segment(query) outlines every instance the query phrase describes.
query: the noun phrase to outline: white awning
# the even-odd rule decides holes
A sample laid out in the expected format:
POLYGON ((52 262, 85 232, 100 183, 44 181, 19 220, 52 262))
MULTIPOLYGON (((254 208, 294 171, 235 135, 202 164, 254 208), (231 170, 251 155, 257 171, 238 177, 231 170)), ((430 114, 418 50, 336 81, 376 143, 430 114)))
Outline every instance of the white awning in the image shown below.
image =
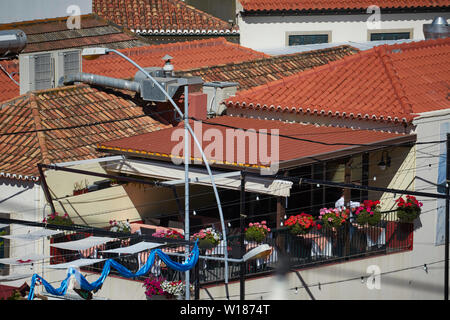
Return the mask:
POLYGON ((41 238, 51 236, 62 233, 62 231, 51 230, 47 229, 39 229, 37 230, 32 232, 21 234, 5 235, 1 235, 0 237, 13 240, 33 241, 38 240, 41 238))
POLYGON ((47 268, 52 269, 67 269, 71 267, 76 268, 77 268, 94 264, 100 262, 107 260, 105 259, 80 259, 69 262, 58 264, 44 266, 47 268))
POLYGON ((114 238, 102 237, 91 236, 80 240, 71 241, 60 243, 51 244, 50 246, 53 247, 61 249, 72 250, 84 250, 115 240, 114 238))
POLYGON ((0 229, 4 228, 10 225, 6 224, 1 224, 0 222, 0 229))
POLYGON ((30 264, 43 260, 44 260, 52 257, 48 256, 45 256, 40 254, 36 254, 32 253, 32 254, 25 255, 20 257, 10 258, 4 258, 0 259, 0 263, 2 264, 17 265, 30 264))
MULTIPOLYGON (((104 164, 107 171, 154 178, 162 180, 181 180, 185 179, 184 165, 178 166, 172 163, 148 160, 125 159, 125 160, 109 161, 104 164)), ((249 192, 287 197, 290 197, 290 190, 293 184, 291 181, 279 180, 274 180, 268 177, 247 175, 245 179, 245 191, 249 192)), ((211 186, 211 182, 207 170, 203 168, 199 168, 189 167, 189 178, 192 183, 202 185, 211 186), (196 178, 202 179, 196 182, 196 178)), ((240 176, 232 177, 219 177, 214 179, 217 187, 227 189, 240 190, 240 176)), ((223 171, 212 171, 212 175, 217 175, 223 173, 223 171)))
POLYGON ((22 279, 31 278, 32 276, 32 274, 13 274, 5 276, 0 276, 0 282, 3 282, 14 281, 22 279))
POLYGON ((136 244, 126 247, 120 248, 101 251, 101 252, 110 253, 131 254, 137 253, 143 251, 152 249, 163 246, 165 244, 163 243, 141 242, 136 244))

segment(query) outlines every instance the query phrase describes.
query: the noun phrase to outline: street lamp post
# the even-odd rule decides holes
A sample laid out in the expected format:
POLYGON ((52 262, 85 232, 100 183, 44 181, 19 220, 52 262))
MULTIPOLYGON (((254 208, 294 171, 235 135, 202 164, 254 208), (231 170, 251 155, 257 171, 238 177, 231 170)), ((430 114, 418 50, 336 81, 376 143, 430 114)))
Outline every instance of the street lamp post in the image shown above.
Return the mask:
MULTIPOLYGON (((189 124, 187 111, 184 115, 170 96, 158 82, 143 68, 128 57, 117 50, 106 48, 88 48, 83 50, 82 54, 85 59, 95 59, 102 55, 105 55, 112 52, 120 56, 129 62, 143 73, 148 78, 154 82, 155 86, 159 88, 173 106, 181 118, 185 119, 185 134, 190 133, 200 151, 211 181, 215 196, 219 212, 222 230, 224 246, 227 248, 227 241, 225 225, 220 199, 213 175, 205 154, 204 153, 202 147, 189 124)), ((189 158, 186 158, 186 154, 188 153, 188 149, 185 148, 185 178, 186 191, 185 213, 186 215, 185 220, 188 224, 189 215, 188 190, 189 179, 187 163, 189 158)), ((225 284, 228 285, 228 254, 227 250, 224 250, 225 277, 225 284)), ((190 287, 189 280, 189 276, 186 272, 187 277, 186 282, 186 298, 188 301, 190 296, 189 287, 190 287)), ((188 139, 188 136, 185 136, 185 147, 188 139)), ((185 97, 185 107, 187 103, 187 94, 185 97)), ((184 237, 188 236, 189 231, 186 232, 184 237)), ((187 86, 185 86, 185 92, 187 92, 187 86)), ((189 227, 185 225, 185 231, 189 227)))

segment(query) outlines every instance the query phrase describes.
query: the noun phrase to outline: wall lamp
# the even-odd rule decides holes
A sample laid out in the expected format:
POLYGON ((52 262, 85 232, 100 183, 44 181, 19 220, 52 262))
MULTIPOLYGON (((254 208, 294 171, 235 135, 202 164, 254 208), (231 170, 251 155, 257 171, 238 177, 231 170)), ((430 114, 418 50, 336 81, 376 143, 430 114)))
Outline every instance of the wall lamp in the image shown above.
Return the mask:
POLYGON ((383 171, 387 168, 390 167, 391 163, 391 159, 387 151, 383 151, 382 154, 382 158, 380 162, 378 163, 379 169, 383 171), (385 155, 386 153, 386 157, 385 159, 385 155))

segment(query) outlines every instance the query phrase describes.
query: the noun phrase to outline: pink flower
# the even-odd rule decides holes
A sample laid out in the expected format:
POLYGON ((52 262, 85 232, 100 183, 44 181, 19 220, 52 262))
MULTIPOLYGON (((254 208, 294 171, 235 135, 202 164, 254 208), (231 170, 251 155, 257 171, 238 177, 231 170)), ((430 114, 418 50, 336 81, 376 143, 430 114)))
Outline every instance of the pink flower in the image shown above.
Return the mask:
POLYGON ((266 221, 265 220, 260 223, 264 225, 266 224, 266 221))
POLYGON ((252 227, 253 225, 253 223, 249 223, 249 227, 252 227))

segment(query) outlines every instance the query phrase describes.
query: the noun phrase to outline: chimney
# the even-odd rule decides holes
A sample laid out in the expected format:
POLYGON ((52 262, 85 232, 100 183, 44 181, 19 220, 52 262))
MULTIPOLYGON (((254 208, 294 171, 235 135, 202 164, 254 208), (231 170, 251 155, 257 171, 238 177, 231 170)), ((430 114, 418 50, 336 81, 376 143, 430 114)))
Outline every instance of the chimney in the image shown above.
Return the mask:
POLYGON ((445 18, 443 17, 436 17, 431 24, 424 24, 423 29, 424 34, 426 40, 433 39, 445 38, 449 36, 450 34, 450 28, 445 18))
POLYGON ((192 93, 190 92, 188 97, 189 101, 189 117, 192 117, 199 120, 207 120, 207 94, 205 94, 201 92, 194 92, 192 93))

